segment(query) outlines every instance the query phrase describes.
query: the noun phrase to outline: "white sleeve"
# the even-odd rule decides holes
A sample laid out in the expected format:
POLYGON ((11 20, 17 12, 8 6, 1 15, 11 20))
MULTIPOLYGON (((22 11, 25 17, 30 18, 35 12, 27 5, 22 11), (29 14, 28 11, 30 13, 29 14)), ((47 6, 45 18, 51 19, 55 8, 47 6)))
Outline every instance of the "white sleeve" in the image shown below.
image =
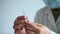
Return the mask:
POLYGON ((51 31, 51 34, 58 34, 55 32, 51 31))

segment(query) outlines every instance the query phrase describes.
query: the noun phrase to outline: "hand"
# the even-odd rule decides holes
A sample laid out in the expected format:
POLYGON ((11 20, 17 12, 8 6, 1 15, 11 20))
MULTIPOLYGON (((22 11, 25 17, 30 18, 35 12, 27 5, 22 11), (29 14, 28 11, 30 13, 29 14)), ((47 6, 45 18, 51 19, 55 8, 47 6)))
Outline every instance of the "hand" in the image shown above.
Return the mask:
POLYGON ((27 21, 27 17, 25 16, 18 16, 14 22, 13 30, 14 29, 15 30, 15 34, 26 34, 25 27, 25 22, 27 21))
POLYGON ((26 30, 27 33, 38 34, 51 34, 51 32, 49 28, 43 25, 35 23, 29 22, 30 23, 26 23, 26 28, 27 32, 26 30))
POLYGON ((21 16, 17 17, 17 18, 14 22, 14 26, 13 27, 15 31, 15 34, 50 34, 50 29, 47 27, 43 25, 35 23, 29 22, 28 21, 26 16, 21 16))

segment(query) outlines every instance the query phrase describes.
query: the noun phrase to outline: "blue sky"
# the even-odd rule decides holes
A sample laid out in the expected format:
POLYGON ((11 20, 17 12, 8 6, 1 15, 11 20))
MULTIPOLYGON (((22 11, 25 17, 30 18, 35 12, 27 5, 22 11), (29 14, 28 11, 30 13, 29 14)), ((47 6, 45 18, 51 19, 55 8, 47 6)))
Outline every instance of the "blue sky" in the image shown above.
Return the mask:
POLYGON ((43 7, 45 6, 45 5, 42 0, 0 0, 0 8, 1 6, 0 11, 0 27, 1 31, 0 29, 0 34, 13 34, 13 28, 12 28, 14 20, 17 18, 15 17, 22 15, 22 10, 21 9, 23 8, 26 14, 27 17, 28 15, 29 20, 33 22, 34 21, 34 17, 37 11, 43 7))

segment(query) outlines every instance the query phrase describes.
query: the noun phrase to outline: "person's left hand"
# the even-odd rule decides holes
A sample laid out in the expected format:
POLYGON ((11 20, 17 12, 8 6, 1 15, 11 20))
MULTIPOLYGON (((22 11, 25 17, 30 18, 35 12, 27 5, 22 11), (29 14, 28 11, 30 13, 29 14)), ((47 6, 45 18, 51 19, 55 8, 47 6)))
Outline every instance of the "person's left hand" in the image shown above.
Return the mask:
POLYGON ((27 17, 25 16, 19 16, 15 19, 14 23, 13 28, 15 32, 13 33, 18 34, 26 34, 25 27, 25 23, 27 19, 27 17))

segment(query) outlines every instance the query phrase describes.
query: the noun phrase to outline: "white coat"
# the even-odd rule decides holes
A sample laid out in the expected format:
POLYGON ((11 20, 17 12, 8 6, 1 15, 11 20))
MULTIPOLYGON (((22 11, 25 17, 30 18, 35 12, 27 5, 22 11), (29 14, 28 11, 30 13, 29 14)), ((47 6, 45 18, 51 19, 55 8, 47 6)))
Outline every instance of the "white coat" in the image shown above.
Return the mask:
POLYGON ((58 18, 56 22, 55 23, 54 17, 51 10, 50 9, 50 8, 45 6, 45 7, 41 9, 36 13, 35 20, 34 22, 42 24, 46 26, 53 31, 57 33, 60 33, 60 15, 58 18))

